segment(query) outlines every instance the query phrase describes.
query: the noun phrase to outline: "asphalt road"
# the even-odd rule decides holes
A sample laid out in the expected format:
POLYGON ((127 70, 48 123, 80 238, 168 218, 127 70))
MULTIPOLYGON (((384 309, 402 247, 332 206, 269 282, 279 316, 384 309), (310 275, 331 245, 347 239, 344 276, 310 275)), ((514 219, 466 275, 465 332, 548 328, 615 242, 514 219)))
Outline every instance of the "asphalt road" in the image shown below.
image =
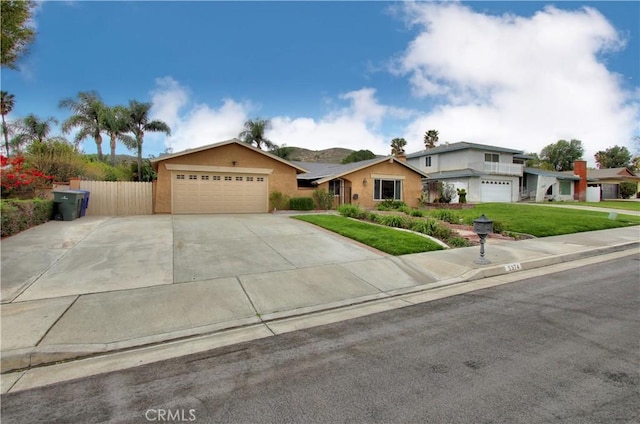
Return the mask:
POLYGON ((640 312, 640 255, 564 272, 330 325, 250 342, 133 369, 1 396, 2 423, 178 422, 255 423, 287 422, 304 423, 372 423, 628 423, 640 421, 640 312))

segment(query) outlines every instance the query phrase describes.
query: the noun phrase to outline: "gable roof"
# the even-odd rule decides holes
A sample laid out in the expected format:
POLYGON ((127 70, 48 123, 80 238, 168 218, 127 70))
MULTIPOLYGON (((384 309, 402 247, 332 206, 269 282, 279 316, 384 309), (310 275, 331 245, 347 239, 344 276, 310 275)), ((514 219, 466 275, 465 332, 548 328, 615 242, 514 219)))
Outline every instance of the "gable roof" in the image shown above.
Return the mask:
POLYGON ((270 158, 295 168, 300 173, 305 173, 309 171, 291 162, 257 148, 241 141, 235 138, 229 140, 185 150, 181 152, 164 155, 156 158, 150 159, 153 169, 157 171, 159 163, 165 160, 183 156, 232 144, 236 144, 264 155, 270 158))
POLYGON ((568 171, 566 172, 560 172, 545 170, 538 168, 525 167, 522 172, 526 173, 541 176, 555 177, 559 180, 568 180, 579 181, 580 177, 568 171))
POLYGON ((292 161, 296 166, 309 170, 306 174, 298 175, 298 179, 315 181, 318 185, 331 180, 390 160, 399 164, 424 177, 427 177, 427 174, 420 170, 392 156, 378 158, 345 164, 311 163, 292 161))
POLYGON ((496 152, 518 154, 523 154, 523 151, 495 146, 465 142, 458 142, 454 143, 447 143, 428 149, 417 152, 407 155, 407 159, 430 155, 469 149, 496 152))
POLYGON ((589 178, 604 179, 618 179, 622 178, 624 179, 629 178, 634 179, 639 178, 626 168, 622 167, 623 168, 616 168, 594 169, 588 169, 587 174, 589 178))

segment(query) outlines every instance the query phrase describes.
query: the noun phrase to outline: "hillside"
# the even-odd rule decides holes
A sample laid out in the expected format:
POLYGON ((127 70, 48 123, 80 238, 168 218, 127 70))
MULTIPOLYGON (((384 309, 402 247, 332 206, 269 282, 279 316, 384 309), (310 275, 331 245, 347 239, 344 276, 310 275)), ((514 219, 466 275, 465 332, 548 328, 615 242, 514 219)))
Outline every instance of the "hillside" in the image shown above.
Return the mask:
POLYGON ((333 148, 316 151, 303 148, 291 147, 293 150, 290 156, 291 160, 306 162, 336 163, 340 163, 343 159, 353 152, 353 150, 344 148, 333 148))

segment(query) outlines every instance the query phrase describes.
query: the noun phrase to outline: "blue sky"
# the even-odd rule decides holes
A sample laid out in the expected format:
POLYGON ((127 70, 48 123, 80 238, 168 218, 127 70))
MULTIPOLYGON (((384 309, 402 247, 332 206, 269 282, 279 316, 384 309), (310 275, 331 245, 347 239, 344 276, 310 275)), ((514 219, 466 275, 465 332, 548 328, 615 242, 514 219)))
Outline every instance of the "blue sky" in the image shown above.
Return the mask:
MULTIPOLYGON (((21 62, 21 71, 2 70, 2 89, 15 95, 16 106, 9 118, 18 118, 29 113, 65 120, 69 113, 57 107, 59 100, 85 90, 97 90, 108 105, 125 104, 131 99, 154 102, 153 116, 170 124, 173 136, 150 135, 145 139, 144 154, 158 154, 170 146, 175 152, 236 137, 246 119, 256 117, 270 118, 273 126, 267 135, 276 143, 313 149, 344 147, 388 154, 390 139, 401 136, 408 140, 407 152, 420 151, 425 130, 438 129, 441 141, 471 141, 536 152, 561 138, 582 140, 587 150, 585 157, 593 166, 593 153, 614 145, 624 145, 636 152, 640 147, 630 140, 639 134, 640 65, 640 2, 416 2, 136 2, 42 2, 34 20, 39 35, 28 56, 21 62)), ((83 144, 84 152, 95 153, 95 143, 88 138, 83 144)), ((120 145, 117 153, 128 152, 120 145)))

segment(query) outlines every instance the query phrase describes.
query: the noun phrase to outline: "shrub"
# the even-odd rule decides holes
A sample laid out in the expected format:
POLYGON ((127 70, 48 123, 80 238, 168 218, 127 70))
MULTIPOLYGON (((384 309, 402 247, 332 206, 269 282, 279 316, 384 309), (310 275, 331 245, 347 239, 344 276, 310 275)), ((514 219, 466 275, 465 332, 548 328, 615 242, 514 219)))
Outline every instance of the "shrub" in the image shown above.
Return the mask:
POLYGON ((425 212, 421 210, 417 209, 411 209, 409 213, 410 216, 415 217, 421 217, 425 216, 425 212))
POLYGON ((399 228, 409 228, 410 224, 409 220, 405 217, 397 215, 381 215, 377 217, 377 222, 382 225, 399 228))
POLYGON ((635 182, 621 182, 619 185, 619 191, 620 195, 622 198, 627 199, 631 197, 636 195, 637 185, 635 182))
POLYGON ((2 168, 0 175, 0 179, 1 193, 3 198, 34 198, 36 189, 38 189, 50 187, 53 177, 45 174, 33 168, 24 169, 25 158, 19 156, 9 159, 4 156, 0 155, 0 165, 2 168))
POLYGON ((397 200, 390 199, 386 199, 378 204, 376 207, 377 210, 394 210, 402 208, 407 206, 405 202, 397 200))
POLYGON ((53 214, 53 201, 41 199, 19 200, 11 200, 4 200, 0 203, 1 223, 1 227, 0 231, 2 236, 11 236, 32 227, 46 222, 50 220, 53 214))
POLYGON ((450 184, 444 183, 440 183, 439 186, 439 201, 442 203, 450 203, 453 198, 454 198, 456 194, 456 190, 454 186, 450 184))
POLYGON ((457 193, 459 197, 459 203, 466 203, 466 199, 467 193, 465 189, 457 189, 457 193))
POLYGON ((449 227, 442 225, 436 225, 436 227, 433 236, 441 240, 447 240, 452 237, 453 232, 449 227))
POLYGON ((451 223, 460 223, 460 218, 459 214, 449 209, 437 209, 433 211, 432 210, 431 215, 440 220, 451 223))
POLYGON ((364 218, 362 218, 372 222, 376 222, 377 220, 378 215, 377 214, 373 212, 369 212, 365 211, 364 214, 364 218))
POLYGON ((289 208, 290 200, 288 196, 278 191, 274 191, 269 194, 269 199, 272 209, 278 210, 287 209, 289 208))
POLYGON ((435 233, 438 225, 436 221, 432 219, 426 220, 416 220, 412 222, 410 229, 413 231, 421 233, 426 235, 433 236, 435 233))
POLYGON ((468 247, 472 244, 466 239, 459 237, 451 237, 445 242, 451 247, 468 247))
POLYGON ((338 206, 337 210, 342 216, 360 219, 360 218, 363 214, 365 211, 360 208, 359 206, 350 204, 344 204, 339 206, 338 206))
POLYGON ((502 222, 493 220, 493 232, 496 233, 501 233, 505 230, 504 225, 502 222))
POLYGON ((334 194, 323 189, 315 189, 313 192, 313 198, 318 208, 322 210, 328 210, 332 208, 334 200, 334 194))
POLYGON ((315 204, 313 198, 309 197, 294 197, 290 199, 290 207, 292 210, 303 211, 314 210, 315 204))

